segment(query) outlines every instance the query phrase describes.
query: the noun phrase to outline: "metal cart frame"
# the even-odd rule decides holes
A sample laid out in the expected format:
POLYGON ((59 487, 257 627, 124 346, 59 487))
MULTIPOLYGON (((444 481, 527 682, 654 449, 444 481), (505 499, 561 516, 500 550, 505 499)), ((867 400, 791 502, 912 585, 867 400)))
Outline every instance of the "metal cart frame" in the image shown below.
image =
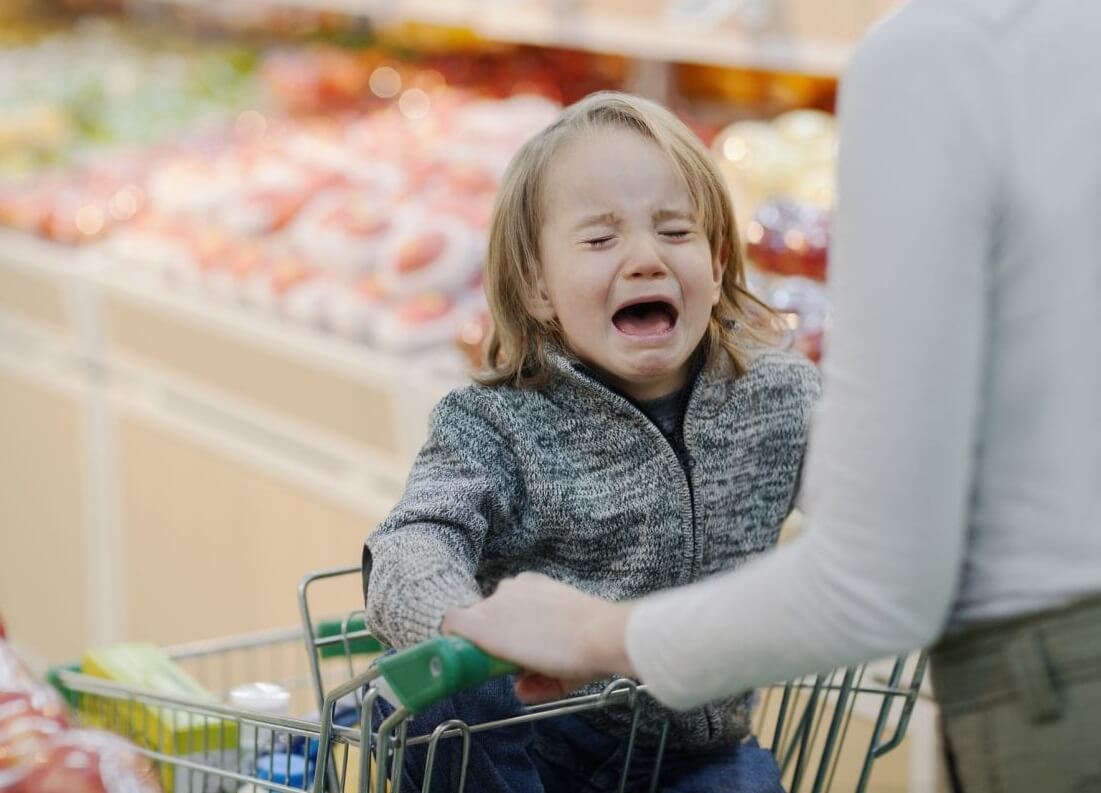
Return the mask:
MULTIPOLYGON (((630 680, 614 680, 601 693, 528 708, 514 718, 480 724, 446 721, 428 735, 408 736, 409 717, 436 700, 507 670, 460 639, 441 639, 380 659, 382 648, 364 624, 362 609, 336 619, 320 620, 311 607, 311 596, 320 583, 359 574, 359 566, 328 569, 303 577, 298 594, 302 626, 168 648, 167 654, 213 693, 209 702, 166 696, 81 674, 77 665, 55 669, 51 676, 86 724, 113 730, 135 741, 139 751, 157 763, 170 793, 221 793, 250 783, 255 791, 342 793, 385 791, 401 793, 404 775, 392 771, 403 767, 407 747, 427 745, 424 791, 429 789, 440 741, 461 740, 463 786, 471 742, 478 734, 494 729, 606 708, 623 708, 632 714, 619 790, 625 791, 635 744, 641 698, 647 696, 646 687, 630 680), (318 710, 309 718, 278 717, 229 707, 218 702, 234 684, 269 679, 290 689, 298 711, 318 710), (410 703, 375 725, 373 706, 385 688, 392 698, 394 687, 404 690, 410 703), (165 724, 186 726, 188 744, 164 742, 165 724), (306 771, 292 784, 291 754, 301 753, 306 771), (286 768, 276 766, 274 748, 283 748, 286 768), (269 764, 249 770, 248 762, 266 756, 269 764), (337 724, 341 709, 355 721, 337 724), (161 741, 150 724, 159 725, 161 741)), ((842 746, 859 765, 855 793, 867 791, 874 762, 897 747, 905 737, 927 665, 924 653, 896 658, 888 667, 861 665, 762 689, 754 721, 754 734, 775 755, 790 793, 823 793, 834 788, 842 746), (848 740, 855 712, 873 723, 867 746, 848 740)), ((656 748, 649 790, 658 791, 667 725, 656 748)))

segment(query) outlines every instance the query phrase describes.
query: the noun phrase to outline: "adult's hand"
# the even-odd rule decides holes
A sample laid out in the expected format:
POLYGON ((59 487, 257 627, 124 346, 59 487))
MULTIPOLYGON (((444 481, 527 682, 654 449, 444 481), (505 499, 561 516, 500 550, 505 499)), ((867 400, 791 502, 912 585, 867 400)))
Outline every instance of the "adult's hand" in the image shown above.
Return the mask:
POLYGON ((445 633, 460 635, 472 641, 486 652, 517 664, 524 670, 517 681, 517 696, 525 702, 543 702, 558 699, 586 683, 612 675, 633 676, 634 672, 625 650, 625 631, 631 605, 613 603, 585 594, 540 574, 524 573, 515 578, 502 581, 493 595, 470 607, 450 609, 445 616, 442 628, 445 633))

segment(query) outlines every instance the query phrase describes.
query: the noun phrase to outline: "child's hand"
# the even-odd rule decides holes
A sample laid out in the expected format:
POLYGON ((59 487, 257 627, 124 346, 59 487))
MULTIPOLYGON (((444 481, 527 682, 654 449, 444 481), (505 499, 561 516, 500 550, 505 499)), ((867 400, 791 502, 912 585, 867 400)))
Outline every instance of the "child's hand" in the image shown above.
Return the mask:
POLYGON ((564 698, 590 681, 586 680, 564 680, 546 676, 542 674, 524 671, 518 676, 515 685, 515 693, 520 701, 529 704, 535 704, 558 701, 564 698))
POLYGON ((517 682, 517 696, 525 702, 543 702, 559 699, 587 682, 613 675, 634 676, 625 648, 625 631, 630 605, 611 603, 583 593, 540 574, 524 573, 517 577, 503 581, 492 596, 468 608, 448 610, 443 623, 443 631, 466 637, 488 653, 518 664, 525 670, 517 682))

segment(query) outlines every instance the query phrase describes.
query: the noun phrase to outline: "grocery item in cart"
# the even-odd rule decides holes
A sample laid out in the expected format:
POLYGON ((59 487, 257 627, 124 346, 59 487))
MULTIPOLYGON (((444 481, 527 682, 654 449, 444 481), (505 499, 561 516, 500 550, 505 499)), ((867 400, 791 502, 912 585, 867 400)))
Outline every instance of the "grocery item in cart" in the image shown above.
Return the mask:
MULTIPOLYGON (((9 676, 0 682, 0 791, 5 791, 18 780, 23 779, 29 772, 31 763, 48 750, 51 740, 56 736, 68 730, 70 726, 68 715, 63 703, 52 689, 21 672, 14 678, 9 676)), ((5 663, 14 658, 14 652, 0 639, 0 657, 6 657, 5 663)))
POLYGON ((7 787, 0 781, 0 790, 4 793, 159 793, 161 788, 156 779, 156 773, 147 761, 125 740, 107 732, 87 730, 69 730, 53 736, 43 749, 32 758, 22 779, 7 787))
POLYGON ((9 791, 29 775, 33 761, 48 751, 52 739, 57 735, 64 733, 66 729, 55 722, 44 718, 25 717, 13 720, 0 730, 0 791, 9 791))
MULTIPOLYGON (((119 706, 111 715, 113 722, 122 721, 128 725, 127 734, 151 749, 170 756, 201 759, 205 764, 231 769, 237 761, 238 724, 205 716, 180 718, 180 713, 169 707, 156 707, 137 702, 119 706)), ((82 673, 171 697, 215 704, 216 698, 160 650, 150 644, 135 643, 116 645, 87 652, 81 660, 82 673)), ((165 766, 161 781, 167 793, 192 790, 199 777, 193 779, 189 768, 165 766)), ((218 790, 219 779, 211 775, 202 775, 204 782, 197 783, 200 790, 218 790)), ((98 726, 99 714, 92 708, 81 712, 83 723, 98 726)))
POLYGON ((313 782, 316 763, 316 755, 311 759, 299 753, 274 752, 258 757, 254 773, 259 779, 285 785, 298 789, 304 789, 313 782))
MULTIPOLYGON (((0 625, 0 744, 4 735, 11 735, 17 723, 24 719, 38 719, 53 723, 54 727, 40 726, 44 729, 66 729, 69 725, 66 708, 54 689, 34 677, 11 648, 0 625)), ((4 763, 4 755, 0 752, 0 764, 4 763)))
POLYGON ((72 729, 67 707, 55 689, 34 677, 18 657, 7 641, 0 622, 0 793, 154 793, 159 790, 152 767, 126 741, 107 733, 72 729))
MULTIPOLYGON (((235 686, 229 693, 229 703, 234 707, 248 712, 274 716, 289 716, 290 692, 281 685, 260 681, 235 686)), ((240 772, 251 775, 262 765, 267 765, 271 760, 272 746, 274 734, 272 730, 242 722, 239 737, 239 746, 241 751, 240 772)))

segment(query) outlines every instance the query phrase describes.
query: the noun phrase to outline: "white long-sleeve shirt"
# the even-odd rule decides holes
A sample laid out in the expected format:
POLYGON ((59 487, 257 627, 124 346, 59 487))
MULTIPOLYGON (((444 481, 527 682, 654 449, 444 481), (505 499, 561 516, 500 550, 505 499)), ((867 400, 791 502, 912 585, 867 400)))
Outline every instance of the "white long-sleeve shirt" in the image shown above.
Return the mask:
POLYGON ((862 42, 841 84, 839 190, 829 277, 834 316, 824 361, 825 390, 811 435, 804 499, 810 521, 804 536, 738 571, 641 601, 627 625, 628 652, 640 676, 667 705, 686 707, 727 693, 911 649, 975 621, 1046 609, 1101 590, 1101 4, 1095 0, 911 0, 862 42))

